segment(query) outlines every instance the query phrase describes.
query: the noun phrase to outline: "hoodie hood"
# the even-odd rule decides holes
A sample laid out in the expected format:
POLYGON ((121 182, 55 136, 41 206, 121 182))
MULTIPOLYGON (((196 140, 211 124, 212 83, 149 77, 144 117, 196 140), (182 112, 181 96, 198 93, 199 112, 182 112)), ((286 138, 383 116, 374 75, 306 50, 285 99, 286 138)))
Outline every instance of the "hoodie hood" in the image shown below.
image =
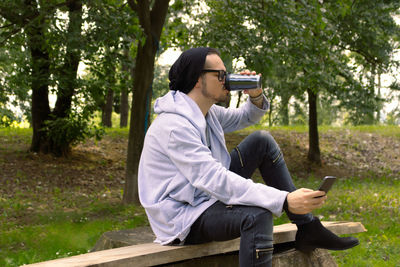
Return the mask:
POLYGON ((206 127, 206 121, 198 105, 188 96, 186 94, 179 91, 170 91, 165 95, 155 100, 154 111, 157 114, 170 113, 182 116, 191 122, 196 128, 200 129, 203 134, 206 127))

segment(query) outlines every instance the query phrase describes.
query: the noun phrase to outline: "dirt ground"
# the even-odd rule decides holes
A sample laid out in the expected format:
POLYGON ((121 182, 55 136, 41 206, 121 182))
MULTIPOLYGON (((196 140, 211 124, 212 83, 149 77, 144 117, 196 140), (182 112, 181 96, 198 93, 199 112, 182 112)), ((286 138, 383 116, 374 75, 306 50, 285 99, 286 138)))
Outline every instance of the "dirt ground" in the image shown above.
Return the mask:
MULTIPOLYGON (((396 176, 400 176, 400 140, 393 137, 383 136, 378 134, 374 134, 358 132, 353 132, 349 130, 337 131, 331 131, 320 134, 319 139, 322 165, 320 166, 313 164, 307 160, 308 146, 308 134, 291 131, 272 131, 271 133, 280 146, 289 169, 292 174, 300 178, 308 178, 311 174, 317 177, 323 177, 327 175, 331 175, 343 178, 348 178, 354 176, 363 176, 371 174, 384 174, 396 176)), ((228 147, 232 146, 244 137, 237 134, 233 134, 226 137, 228 147)))
MULTIPOLYGON (((50 155, 44 155, 27 152, 29 140, 17 137, 8 137, 0 136, 0 198, 7 198, 29 194, 38 196, 38 201, 43 201, 47 192, 54 192, 67 190, 72 192, 70 197, 77 197, 99 192, 120 192, 124 186, 125 167, 127 148, 127 139, 123 138, 107 136, 99 142, 89 141, 74 148, 72 154, 69 158, 57 158, 50 155)), ((273 131, 272 134, 279 144, 283 152, 285 159, 292 174, 300 178, 307 178, 312 174, 316 177, 322 177, 326 175, 333 175, 343 178, 355 176, 367 176, 373 174, 380 174, 400 177, 400 140, 396 138, 373 134, 344 130, 342 131, 329 131, 320 135, 322 166, 317 166, 307 161, 308 140, 308 134, 288 131, 273 131)), ((240 132, 226 135, 227 149, 231 149, 243 139, 248 133, 240 132)), ((120 198, 120 194, 109 194, 109 198, 120 198)), ((47 205, 42 204, 45 210, 47 205)))

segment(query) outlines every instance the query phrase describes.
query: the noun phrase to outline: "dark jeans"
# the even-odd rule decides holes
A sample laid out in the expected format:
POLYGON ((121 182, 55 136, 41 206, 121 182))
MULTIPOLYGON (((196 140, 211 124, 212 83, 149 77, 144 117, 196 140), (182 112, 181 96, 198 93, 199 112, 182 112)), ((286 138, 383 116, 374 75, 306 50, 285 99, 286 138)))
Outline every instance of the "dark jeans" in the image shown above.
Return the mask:
MULTIPOLYGON (((244 267, 253 266, 271 266, 272 259, 273 235, 273 217, 270 211, 257 207, 236 205, 230 206, 218 201, 204 212, 196 221, 192 226, 190 232, 185 241, 185 244, 196 244, 213 241, 223 241, 241 237, 239 255, 240 266, 244 267)), ((240 175, 245 178, 250 178, 258 167, 265 183, 269 186, 290 192, 296 190, 286 165, 281 151, 278 145, 270 134, 265 131, 258 131, 251 134, 242 141, 231 153, 231 163, 230 170, 240 175)), ((290 220, 298 225, 304 224, 310 222, 313 218, 311 214, 301 215, 292 214, 287 210, 285 210, 290 220)))

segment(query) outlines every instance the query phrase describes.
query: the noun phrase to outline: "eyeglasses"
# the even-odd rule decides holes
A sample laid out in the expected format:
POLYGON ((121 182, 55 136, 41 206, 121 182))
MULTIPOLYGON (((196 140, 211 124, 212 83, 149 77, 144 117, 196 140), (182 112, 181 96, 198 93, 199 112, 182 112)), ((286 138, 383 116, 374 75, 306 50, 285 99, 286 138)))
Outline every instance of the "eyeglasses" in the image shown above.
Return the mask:
POLYGON ((207 69, 203 69, 202 72, 214 72, 218 73, 218 80, 222 82, 223 81, 224 81, 227 75, 227 72, 223 70, 217 70, 207 69))

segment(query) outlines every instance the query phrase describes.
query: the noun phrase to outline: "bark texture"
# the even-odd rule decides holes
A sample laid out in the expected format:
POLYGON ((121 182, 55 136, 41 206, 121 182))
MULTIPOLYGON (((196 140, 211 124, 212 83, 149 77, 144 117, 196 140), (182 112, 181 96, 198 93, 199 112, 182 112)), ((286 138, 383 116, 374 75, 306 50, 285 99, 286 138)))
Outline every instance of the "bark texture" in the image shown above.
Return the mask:
POLYGON ((126 177, 123 199, 123 203, 134 203, 139 204, 138 183, 138 166, 143 146, 145 133, 149 125, 150 106, 152 95, 152 88, 151 88, 153 77, 155 57, 158 47, 159 41, 166 16, 168 10, 169 0, 156 0, 151 8, 149 0, 129 0, 128 2, 131 8, 138 14, 140 24, 144 31, 146 38, 145 42, 139 41, 136 60, 131 110, 127 160, 126 177))
POLYGON ((105 103, 102 109, 102 124, 103 126, 111 128, 112 126, 112 112, 113 108, 114 92, 112 89, 108 89, 105 98, 105 103))
POLYGON ((317 115, 317 93, 312 90, 313 89, 307 89, 309 104, 309 144, 308 159, 313 162, 319 165, 321 164, 320 152, 319 143, 318 124, 317 115))
MULTIPOLYGON (((133 76, 133 72, 131 71, 131 67, 125 62, 123 62, 122 66, 122 70, 125 78, 122 82, 123 85, 121 89, 120 98, 120 126, 121 128, 129 126, 128 125, 129 104, 128 100, 129 92, 129 86, 131 87, 133 86, 128 84, 129 78, 131 76, 133 76)), ((128 49, 124 49, 124 56, 127 61, 129 60, 129 51, 128 49)))

